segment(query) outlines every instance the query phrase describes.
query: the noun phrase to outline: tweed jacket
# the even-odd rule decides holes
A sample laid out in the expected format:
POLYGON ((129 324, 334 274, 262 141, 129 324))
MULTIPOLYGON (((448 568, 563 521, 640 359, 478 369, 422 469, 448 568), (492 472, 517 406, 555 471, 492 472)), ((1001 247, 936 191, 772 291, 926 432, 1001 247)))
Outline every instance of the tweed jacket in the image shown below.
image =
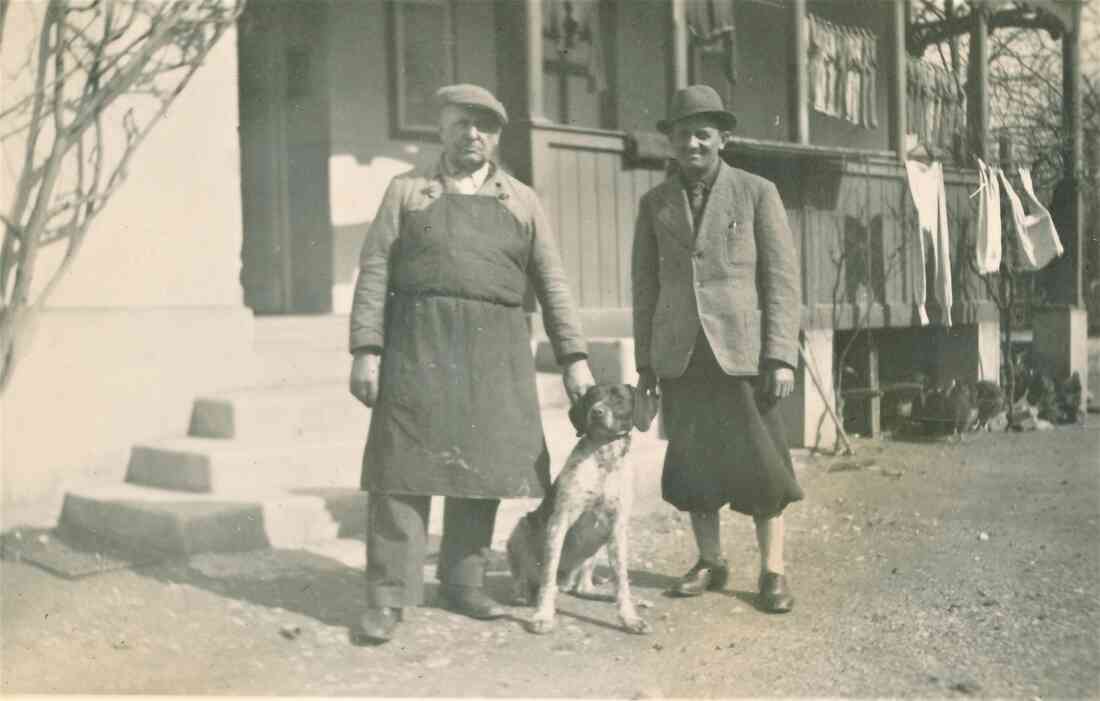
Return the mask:
POLYGON ((633 316, 637 367, 653 369, 659 378, 679 378, 687 368, 701 327, 721 367, 729 375, 757 375, 768 360, 797 367, 801 304, 800 269, 784 207, 775 185, 763 178, 721 163, 696 235, 682 179, 675 175, 643 195, 637 219, 632 259, 633 316))
MULTIPOLYGON (((445 189, 442 163, 440 159, 430 165, 396 176, 389 185, 362 247, 350 321, 349 350, 384 346, 386 331, 386 302, 389 291, 390 250, 400 235, 408 212, 426 209, 445 189)), ((544 325, 558 362, 563 364, 569 357, 586 354, 587 347, 551 226, 535 191, 493 163, 491 169, 477 195, 496 198, 515 217, 528 236, 530 251, 526 264, 526 272, 542 310, 544 325)))

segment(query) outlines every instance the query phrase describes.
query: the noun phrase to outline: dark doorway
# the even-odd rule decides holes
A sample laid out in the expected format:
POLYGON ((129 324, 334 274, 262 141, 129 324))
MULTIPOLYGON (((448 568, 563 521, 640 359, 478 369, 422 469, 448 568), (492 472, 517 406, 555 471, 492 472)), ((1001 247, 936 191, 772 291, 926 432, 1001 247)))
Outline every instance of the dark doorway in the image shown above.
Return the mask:
POLYGON ((272 2, 248 4, 239 22, 238 45, 242 207, 243 211, 242 280, 245 304, 258 314, 324 314, 332 311, 333 237, 329 207, 329 106, 326 52, 326 2, 272 2))

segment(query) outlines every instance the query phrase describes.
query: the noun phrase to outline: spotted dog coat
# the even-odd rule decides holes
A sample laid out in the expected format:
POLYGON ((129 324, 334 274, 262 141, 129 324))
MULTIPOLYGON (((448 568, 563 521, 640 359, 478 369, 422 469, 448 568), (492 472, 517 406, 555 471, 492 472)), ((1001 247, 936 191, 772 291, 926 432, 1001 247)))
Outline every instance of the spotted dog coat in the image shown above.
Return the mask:
POLYGON ((509 539, 507 549, 517 595, 538 606, 530 622, 531 632, 546 633, 553 629, 555 621, 555 601, 559 586, 585 596, 595 594, 592 576, 597 552, 606 545, 616 582, 615 598, 621 623, 629 632, 649 633, 649 626, 636 612, 628 581, 628 528, 633 496, 633 474, 627 461, 631 440, 630 431, 635 425, 635 389, 629 385, 596 385, 570 411, 570 418, 581 436, 548 494, 537 509, 524 516, 516 526, 509 539))

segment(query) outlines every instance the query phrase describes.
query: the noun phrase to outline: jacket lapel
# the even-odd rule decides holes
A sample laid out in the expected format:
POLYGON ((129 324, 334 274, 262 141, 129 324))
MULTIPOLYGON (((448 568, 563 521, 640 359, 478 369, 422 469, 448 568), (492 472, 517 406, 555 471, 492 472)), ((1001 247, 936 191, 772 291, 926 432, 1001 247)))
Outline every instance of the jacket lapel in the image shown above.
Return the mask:
POLYGON ((724 162, 722 162, 714 184, 709 194, 700 225, 696 247, 701 249, 705 247, 709 238, 723 236, 727 229, 736 225, 736 215, 739 199, 739 190, 734 170, 724 162))
POLYGON ((694 233, 688 207, 687 195, 677 176, 666 181, 663 203, 659 212, 658 216, 663 228, 669 232, 683 245, 689 248, 693 246, 694 240, 694 233))

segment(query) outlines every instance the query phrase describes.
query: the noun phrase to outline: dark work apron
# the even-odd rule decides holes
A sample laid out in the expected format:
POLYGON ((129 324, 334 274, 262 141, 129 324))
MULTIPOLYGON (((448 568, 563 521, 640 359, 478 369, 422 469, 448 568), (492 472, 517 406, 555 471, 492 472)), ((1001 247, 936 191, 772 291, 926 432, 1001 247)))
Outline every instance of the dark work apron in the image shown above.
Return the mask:
POLYGON ((379 400, 372 414, 364 461, 361 486, 370 492, 486 498, 542 496, 549 483, 549 465, 538 406, 533 359, 522 304, 527 281, 526 270, 532 246, 531 235, 496 196, 440 194, 427 209, 403 213, 402 230, 391 251, 379 400))

